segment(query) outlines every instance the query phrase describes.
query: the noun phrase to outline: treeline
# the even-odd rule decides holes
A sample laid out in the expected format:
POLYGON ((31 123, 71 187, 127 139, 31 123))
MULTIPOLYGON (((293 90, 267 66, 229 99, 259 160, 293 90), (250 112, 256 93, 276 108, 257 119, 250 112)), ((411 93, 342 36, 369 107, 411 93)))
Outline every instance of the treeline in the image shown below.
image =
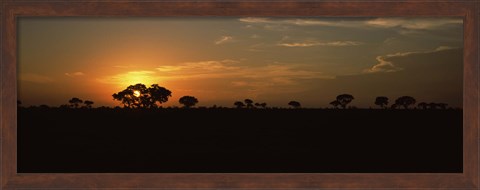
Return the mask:
MULTIPOLYGON (((131 85, 125 89, 112 95, 113 99, 117 101, 120 101, 124 108, 137 109, 143 109, 162 108, 161 104, 167 102, 172 95, 171 91, 154 83, 149 87, 148 87, 140 83, 139 84, 131 85)), ((420 109, 447 109, 448 104, 431 102, 430 103, 422 102, 416 104, 415 98, 408 96, 402 96, 397 98, 394 104, 389 105, 389 98, 384 96, 377 96, 373 103, 381 109, 399 109, 397 108, 409 109, 413 107, 420 109)), ((278 107, 267 107, 267 102, 255 102, 251 99, 245 99, 242 101, 234 101, 233 106, 239 109, 278 109, 278 107)), ((350 94, 341 94, 336 97, 336 99, 329 103, 333 109, 358 109, 354 106, 348 106, 355 98, 350 94)), ((74 96, 68 102, 68 104, 64 104, 58 107, 61 108, 70 108, 79 109, 77 108, 91 109, 94 102, 91 100, 83 100, 74 96)), ((185 108, 192 108, 200 102, 196 97, 189 95, 180 97, 178 101, 185 108)), ((297 101, 293 100, 286 103, 289 107, 297 109, 302 108, 301 103, 297 101)), ((39 108, 50 108, 50 106, 44 105, 40 105, 39 108)), ((209 108, 228 108, 214 105, 209 108)), ((17 101, 18 106, 21 106, 21 101, 17 101)), ((103 106, 99 108, 110 108, 103 106)), ((118 105, 114 108, 120 108, 118 105)), ((175 106, 170 108, 179 108, 175 106)), ((197 107, 200 108, 208 108, 206 107, 197 107)))

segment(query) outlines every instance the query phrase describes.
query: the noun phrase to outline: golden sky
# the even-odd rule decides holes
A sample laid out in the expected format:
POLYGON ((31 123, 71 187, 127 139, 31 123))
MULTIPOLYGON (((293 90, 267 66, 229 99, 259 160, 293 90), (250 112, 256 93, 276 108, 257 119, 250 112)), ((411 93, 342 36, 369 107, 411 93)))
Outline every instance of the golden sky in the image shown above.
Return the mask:
POLYGON ((270 106, 288 107, 287 103, 292 100, 300 101, 304 107, 327 107, 337 95, 345 93, 352 94, 355 98, 351 105, 361 107, 374 107, 375 96, 388 96, 392 103, 397 97, 408 95, 416 98, 418 102, 443 102, 455 107, 462 107, 463 75, 463 22, 461 18, 348 18, 304 17, 300 18, 280 17, 267 18, 247 17, 220 17, 96 18, 55 18, 51 17, 35 18, 24 17, 18 19, 19 72, 18 89, 19 98, 25 106, 45 104, 55 106, 68 103, 69 98, 76 97, 95 101, 94 106, 116 106, 121 104, 113 100, 111 95, 135 83, 158 84, 172 91, 172 96, 164 106, 179 106, 178 99, 183 95, 197 96, 200 106, 222 106, 233 107, 233 101, 249 98, 257 102, 265 102, 270 106))

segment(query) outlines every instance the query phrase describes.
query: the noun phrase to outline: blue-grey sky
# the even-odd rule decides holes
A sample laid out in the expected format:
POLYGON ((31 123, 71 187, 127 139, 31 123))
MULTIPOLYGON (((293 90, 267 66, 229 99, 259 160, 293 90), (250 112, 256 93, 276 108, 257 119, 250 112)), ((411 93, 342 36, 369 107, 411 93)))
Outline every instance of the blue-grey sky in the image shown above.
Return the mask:
POLYGON ((271 18, 247 17, 210 17, 108 18, 19 18, 19 99, 26 105, 48 104, 56 106, 67 103, 71 97, 94 100, 94 106, 114 106, 121 105, 110 96, 131 84, 142 83, 147 85, 158 84, 172 91, 173 97, 164 105, 169 106, 179 105, 178 100, 181 96, 190 95, 198 98, 201 106, 233 106, 234 101, 249 98, 257 102, 265 102, 271 106, 287 107, 290 100, 300 101, 304 107, 327 107, 337 95, 345 93, 351 94, 356 98, 350 105, 360 107, 374 107, 375 96, 388 96, 391 103, 398 97, 408 95, 416 98, 418 102, 443 102, 455 107, 462 107, 463 75, 463 22, 461 18, 394 18, 378 18, 276 17, 271 18))

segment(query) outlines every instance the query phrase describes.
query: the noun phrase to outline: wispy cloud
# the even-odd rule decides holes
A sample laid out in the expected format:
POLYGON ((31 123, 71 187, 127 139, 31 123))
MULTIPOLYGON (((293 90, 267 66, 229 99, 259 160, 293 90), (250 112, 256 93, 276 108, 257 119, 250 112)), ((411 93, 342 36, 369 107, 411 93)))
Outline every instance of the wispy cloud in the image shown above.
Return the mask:
POLYGON ((434 18, 406 18, 402 17, 386 18, 361 19, 351 20, 345 20, 315 19, 311 18, 301 19, 274 19, 270 18, 250 17, 246 17, 244 18, 240 18, 239 21, 250 25, 255 24, 268 24, 283 25, 306 26, 322 26, 339 27, 362 28, 374 27, 381 28, 386 28, 399 27, 404 29, 415 30, 420 30, 433 29, 445 26, 451 24, 461 24, 463 23, 462 19, 446 18, 442 19, 434 18))
POLYGON ((385 72, 394 72, 399 71, 404 69, 401 68, 396 66, 391 62, 385 60, 388 58, 394 57, 394 55, 390 54, 389 55, 383 56, 377 56, 376 59, 378 62, 377 64, 372 67, 363 71, 366 73, 370 73, 385 72))
MULTIPOLYGON (((160 75, 170 80, 175 80, 180 79, 184 80, 191 79, 205 79, 220 78, 234 81, 245 80, 259 80, 269 84, 293 84, 293 81, 298 79, 331 78, 333 77, 328 76, 321 72, 312 70, 309 68, 305 68, 306 65, 296 64, 287 64, 273 63, 263 66, 250 67, 244 66, 243 67, 241 61, 229 60, 225 60, 215 61, 210 61, 188 62, 177 65, 171 65, 161 66, 156 68, 160 75)), ((240 85, 243 83, 235 83, 235 85, 240 85)))
POLYGON ((240 18, 239 21, 244 23, 255 24, 270 24, 270 26, 273 24, 277 25, 282 24, 290 25, 305 26, 327 26, 348 27, 352 27, 357 25, 360 23, 357 21, 333 21, 314 19, 273 19, 269 18, 253 17, 246 17, 244 18, 240 18))
POLYGON ((370 26, 377 27, 387 28, 396 27, 405 28, 403 29, 420 30, 433 29, 450 24, 461 24, 464 22, 460 19, 451 19, 425 18, 421 19, 415 18, 414 19, 408 18, 377 18, 370 20, 366 21, 366 24, 370 26))
POLYGON ((213 79, 221 80, 227 82, 231 82, 230 86, 225 88, 242 86, 250 88, 260 89, 264 87, 271 87, 277 85, 296 85, 299 80, 306 79, 332 79, 333 77, 311 68, 311 65, 299 64, 289 64, 274 62, 261 66, 248 66, 237 60, 224 59, 226 60, 212 60, 191 62, 187 62, 176 64, 159 66, 151 70, 132 71, 99 78, 96 81, 107 84, 115 84, 125 86, 137 83, 152 84, 167 81, 195 81, 213 79))
POLYGON ((397 66, 393 64, 395 63, 388 61, 388 59, 396 57, 402 57, 417 54, 422 54, 433 53, 446 50, 457 49, 456 47, 442 46, 440 46, 433 50, 423 51, 402 52, 392 53, 394 54, 389 54, 381 56, 377 56, 376 59, 378 63, 372 67, 364 70, 364 73, 368 73, 387 72, 394 72, 403 70, 404 69, 397 66))
POLYGON ((341 41, 323 42, 312 41, 308 42, 301 42, 283 43, 279 43, 278 46, 289 47, 303 47, 322 46, 332 46, 336 47, 345 46, 355 46, 363 44, 361 43, 363 42, 351 41, 341 41))
POLYGON ((254 17, 246 17, 244 18, 240 18, 239 20, 240 22, 251 23, 272 23, 276 22, 268 18, 254 17))
POLYGON ((30 73, 23 73, 25 74, 20 74, 19 78, 21 79, 19 80, 30 82, 42 84, 49 83, 53 82, 54 80, 50 77, 38 74, 30 73))
POLYGON ((233 37, 231 36, 221 36, 221 37, 213 42, 217 45, 218 45, 226 43, 231 42, 233 41, 233 37))
POLYGON ((71 77, 77 77, 86 75, 82 72, 75 72, 71 73, 65 73, 66 76, 71 77))

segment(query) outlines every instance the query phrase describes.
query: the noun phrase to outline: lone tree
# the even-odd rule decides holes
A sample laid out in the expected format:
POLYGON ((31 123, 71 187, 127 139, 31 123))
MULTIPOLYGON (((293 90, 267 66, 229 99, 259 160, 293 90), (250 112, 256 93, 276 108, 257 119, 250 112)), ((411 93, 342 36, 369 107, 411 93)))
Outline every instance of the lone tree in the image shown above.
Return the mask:
POLYGON ((244 103, 240 101, 236 101, 235 103, 234 101, 234 105, 238 108, 242 108, 246 106, 245 105, 244 103))
POLYGON ((71 106, 72 107, 77 108, 80 106, 78 105, 84 102, 80 99, 75 97, 73 97, 73 98, 69 100, 69 102, 71 106))
POLYGON ((403 96, 396 99, 395 104, 399 106, 403 106, 405 109, 409 109, 407 108, 411 105, 413 105, 417 102, 416 101, 413 97, 407 96, 403 96))
POLYGON ((336 100, 329 103, 333 106, 335 107, 333 108, 338 108, 338 107, 340 104, 340 102, 336 100))
POLYGON ((300 108, 301 106, 301 104, 297 101, 291 101, 287 104, 293 107, 294 108, 300 108))
POLYGON ((157 84, 154 84, 147 88, 144 84, 139 83, 137 84, 128 86, 125 90, 119 92, 112 95, 113 99, 120 101, 125 107, 130 108, 154 108, 158 107, 157 102, 160 104, 167 102, 169 97, 171 97, 171 91, 163 87, 161 87, 157 84))
POLYGON ((198 99, 192 96, 184 96, 179 99, 179 103, 184 105, 185 108, 189 108, 193 106, 198 103, 198 99))
POLYGON ((388 98, 383 96, 378 96, 380 97, 376 97, 375 104, 376 105, 380 106, 382 108, 386 108, 386 106, 387 106, 389 102, 388 103, 388 98))
POLYGON ((94 102, 89 100, 85 100, 84 103, 85 104, 87 108, 92 108, 92 104, 94 104, 94 102))
POLYGON ((355 98, 352 95, 348 94, 341 94, 336 97, 336 100, 339 102, 343 109, 346 109, 346 106, 355 98))
POLYGON ((253 104, 253 100, 249 99, 245 99, 244 101, 246 104, 247 108, 253 108, 254 107, 253 104))

